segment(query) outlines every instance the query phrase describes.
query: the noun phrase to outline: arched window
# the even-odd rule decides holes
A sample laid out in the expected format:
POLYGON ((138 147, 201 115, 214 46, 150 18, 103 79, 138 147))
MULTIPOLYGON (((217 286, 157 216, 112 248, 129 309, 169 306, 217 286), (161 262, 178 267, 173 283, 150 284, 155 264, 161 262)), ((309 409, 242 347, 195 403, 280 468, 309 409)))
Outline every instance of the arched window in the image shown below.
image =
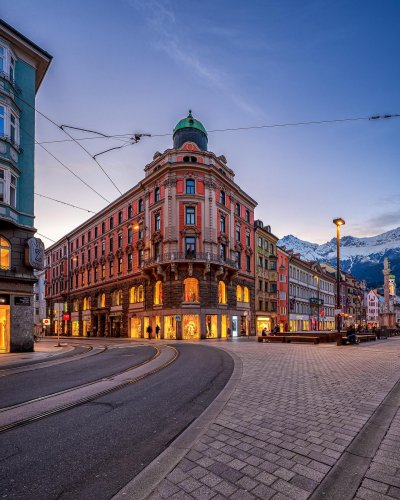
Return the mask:
POLYGON ((11 246, 9 242, 4 237, 0 236, 0 269, 10 269, 11 265, 11 246))
POLYGON ((184 281, 184 301, 187 302, 198 302, 199 300, 199 283, 197 279, 195 278, 186 278, 184 281))
POLYGON ((226 284, 222 281, 219 281, 218 286, 218 302, 221 304, 226 304, 227 302, 226 284))
POLYGON ((105 294, 103 293, 98 295, 97 304, 98 308, 104 308, 106 304, 105 294))
POLYGON ((78 312, 79 310, 79 300, 77 299, 76 298, 73 302, 73 310, 74 312, 78 312))
POLYGON ((112 306, 118 306, 122 305, 122 290, 117 290, 113 292, 112 297, 112 306))
POLYGON ((186 194, 195 194, 195 180, 193 179, 187 179, 186 182, 186 194))
POLYGON ((243 302, 248 303, 250 302, 250 298, 249 289, 248 287, 244 287, 243 290, 243 302))
POLYGON ((90 297, 84 297, 83 302, 83 310, 90 310, 91 308, 91 304, 90 297))
POLYGON ((137 287, 133 286, 130 290, 130 300, 129 298, 130 303, 134 303, 143 302, 144 296, 143 289, 143 285, 141 285, 137 287))
POLYGON ((243 291, 241 286, 239 285, 237 285, 236 294, 237 302, 243 302, 243 291))
POLYGON ((160 305, 163 303, 162 298, 162 283, 161 281, 157 281, 155 285, 154 292, 154 305, 160 305))

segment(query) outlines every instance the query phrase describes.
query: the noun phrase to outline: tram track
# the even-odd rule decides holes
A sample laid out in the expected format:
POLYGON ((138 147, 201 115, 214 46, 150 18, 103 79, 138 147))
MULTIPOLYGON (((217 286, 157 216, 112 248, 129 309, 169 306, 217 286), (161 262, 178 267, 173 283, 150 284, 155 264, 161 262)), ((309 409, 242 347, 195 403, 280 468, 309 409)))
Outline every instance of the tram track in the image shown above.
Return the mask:
MULTIPOLYGON (((157 352, 149 359, 109 376, 69 389, 44 396, 11 406, 0 409, 0 433, 8 431, 51 416, 85 404, 106 395, 119 390, 140 381, 147 377, 160 371, 174 362, 179 356, 179 351, 174 347, 166 345, 162 347, 163 351, 169 349, 173 351, 173 356, 165 356, 166 360, 147 371, 138 374, 133 378, 117 382, 114 380, 134 370, 139 370, 149 363, 154 363, 155 360, 161 356, 161 349, 156 345, 152 346, 157 352), (32 414, 27 417, 18 419, 1 425, 1 421, 7 413, 18 412, 18 410, 25 409, 44 402, 81 392, 100 384, 107 385, 108 382, 111 386, 68 402, 64 404, 55 405, 55 407, 32 414)), ((139 343, 138 347, 143 345, 139 343)))
POLYGON ((0 378, 12 375, 45 368, 62 364, 69 362, 76 361, 100 354, 104 352, 108 349, 107 345, 103 346, 83 345, 78 343, 76 344, 70 344, 79 347, 83 346, 88 349, 86 352, 73 354, 62 358, 53 359, 49 360, 38 361, 38 362, 22 364, 21 366, 17 366, 13 368, 7 368, 0 371, 0 378), (92 353, 94 350, 98 351, 92 353))

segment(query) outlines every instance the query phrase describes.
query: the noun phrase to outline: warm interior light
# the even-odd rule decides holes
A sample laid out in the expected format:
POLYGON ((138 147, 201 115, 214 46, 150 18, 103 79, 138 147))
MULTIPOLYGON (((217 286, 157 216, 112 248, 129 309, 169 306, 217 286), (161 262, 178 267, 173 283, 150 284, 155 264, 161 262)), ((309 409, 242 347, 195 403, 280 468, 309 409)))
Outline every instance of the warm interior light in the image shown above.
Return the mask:
POLYGON ((139 230, 139 225, 137 224, 133 226, 134 231, 135 230, 139 230))

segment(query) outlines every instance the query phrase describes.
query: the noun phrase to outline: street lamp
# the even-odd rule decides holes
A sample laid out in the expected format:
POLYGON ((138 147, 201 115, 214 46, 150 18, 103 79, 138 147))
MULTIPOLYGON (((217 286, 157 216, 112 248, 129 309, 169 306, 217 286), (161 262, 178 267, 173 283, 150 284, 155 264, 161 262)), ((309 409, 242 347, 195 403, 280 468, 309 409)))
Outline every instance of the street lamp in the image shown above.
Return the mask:
MULTIPOLYGON (((340 288, 340 278, 341 280, 340 271, 340 227, 345 224, 345 220, 341 218, 337 218, 332 221, 336 226, 336 235, 337 257, 337 296, 336 307, 338 311, 341 309, 340 288)), ((341 318, 339 313, 337 317, 337 345, 341 345, 341 318)))

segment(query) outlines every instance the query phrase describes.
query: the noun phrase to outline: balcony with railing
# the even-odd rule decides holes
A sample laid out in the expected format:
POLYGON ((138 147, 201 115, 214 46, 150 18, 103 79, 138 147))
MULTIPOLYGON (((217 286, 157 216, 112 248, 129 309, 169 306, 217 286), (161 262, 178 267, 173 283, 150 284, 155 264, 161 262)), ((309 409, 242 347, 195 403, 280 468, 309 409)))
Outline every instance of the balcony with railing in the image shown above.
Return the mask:
POLYGON ((187 262, 213 264, 220 265, 229 267, 233 269, 238 269, 238 265, 236 261, 231 259, 225 258, 217 254, 213 254, 208 252, 172 252, 170 253, 165 253, 161 255, 147 259, 142 264, 142 269, 147 269, 161 264, 187 262))

